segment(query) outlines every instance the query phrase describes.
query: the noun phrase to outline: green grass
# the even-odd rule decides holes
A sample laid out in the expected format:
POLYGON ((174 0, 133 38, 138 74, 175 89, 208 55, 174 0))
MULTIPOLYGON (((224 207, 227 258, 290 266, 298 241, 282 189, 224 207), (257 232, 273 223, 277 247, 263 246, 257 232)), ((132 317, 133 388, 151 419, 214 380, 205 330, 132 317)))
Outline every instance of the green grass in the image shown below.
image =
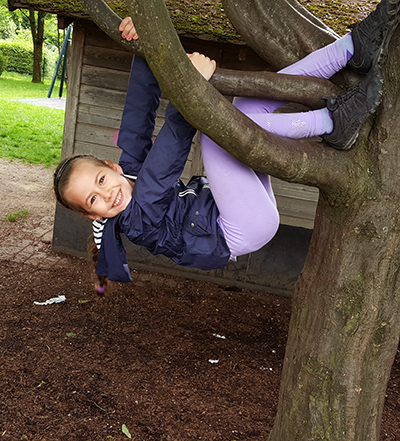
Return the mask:
MULTIPOLYGON (((64 110, 54 109, 15 101, 11 99, 26 98, 46 98, 50 85, 50 78, 41 84, 32 83, 31 77, 5 72, 0 77, 0 157, 11 160, 17 159, 30 163, 42 164, 47 167, 57 164, 60 160, 64 119, 64 110)), ((58 84, 52 94, 53 98, 58 96, 58 84)))
POLYGON ((12 213, 12 214, 5 215, 3 219, 4 220, 11 222, 16 222, 20 221, 25 222, 30 215, 30 213, 26 210, 20 210, 22 211, 17 211, 12 213))

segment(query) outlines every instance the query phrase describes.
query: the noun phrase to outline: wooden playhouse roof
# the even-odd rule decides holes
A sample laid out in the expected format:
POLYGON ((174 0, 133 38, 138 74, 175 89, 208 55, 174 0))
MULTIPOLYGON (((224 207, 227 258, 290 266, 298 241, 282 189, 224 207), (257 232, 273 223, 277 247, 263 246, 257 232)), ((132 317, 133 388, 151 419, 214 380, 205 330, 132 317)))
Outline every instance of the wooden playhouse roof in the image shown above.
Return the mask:
MULTIPOLYGON (((225 14, 221 2, 216 0, 165 0, 170 16, 179 35, 185 34, 215 41, 232 42, 238 44, 243 44, 240 36, 236 33, 225 14)), ((365 17, 376 5, 376 0, 360 0, 356 2, 344 3, 338 0, 331 0, 328 5, 324 0, 298 0, 301 4, 340 35, 343 35, 348 32, 348 25, 365 17)), ((32 7, 36 10, 40 10, 66 17, 91 19, 84 10, 79 0, 8 0, 10 10, 19 8, 24 9, 32 7)), ((129 13, 124 0, 105 0, 110 7, 121 17, 129 16, 129 13)))
MULTIPOLYGON (((172 20, 176 29, 179 34, 186 34, 200 36, 205 39, 226 41, 238 43, 242 42, 239 35, 236 33, 225 14, 221 3, 215 0, 165 0, 168 9, 172 20)), ((66 17, 90 19, 78 0, 8 0, 10 10, 19 8, 24 9, 32 7, 36 10, 40 10, 66 17)), ((129 12, 124 0, 106 0, 106 2, 115 13, 122 17, 128 16, 129 12)))

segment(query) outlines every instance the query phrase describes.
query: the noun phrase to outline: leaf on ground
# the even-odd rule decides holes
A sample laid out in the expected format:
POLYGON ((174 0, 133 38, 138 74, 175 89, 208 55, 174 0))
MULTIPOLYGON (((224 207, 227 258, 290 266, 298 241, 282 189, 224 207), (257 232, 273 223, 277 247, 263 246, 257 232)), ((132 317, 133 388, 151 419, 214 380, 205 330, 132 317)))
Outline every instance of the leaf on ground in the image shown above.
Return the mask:
POLYGON ((130 440, 132 437, 126 425, 124 423, 122 426, 122 431, 130 440))

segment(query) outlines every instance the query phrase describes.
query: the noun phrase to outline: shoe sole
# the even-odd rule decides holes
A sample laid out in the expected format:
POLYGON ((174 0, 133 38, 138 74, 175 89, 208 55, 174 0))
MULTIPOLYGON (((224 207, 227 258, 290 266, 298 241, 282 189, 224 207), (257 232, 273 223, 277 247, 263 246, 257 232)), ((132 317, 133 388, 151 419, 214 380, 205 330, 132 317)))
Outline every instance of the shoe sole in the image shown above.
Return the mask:
MULTIPOLYGON (((362 126, 367 121, 370 116, 376 113, 377 109, 380 104, 382 95, 382 91, 380 91, 380 96, 379 100, 375 101, 371 107, 371 109, 366 117, 361 121, 358 129, 354 134, 352 138, 342 147, 334 147, 340 150, 348 150, 353 146, 357 139, 362 126)), ((383 80, 381 80, 382 85, 383 84, 383 80)))
MULTIPOLYGON (((375 60, 374 60, 369 68, 364 67, 364 62, 362 59, 356 64, 350 60, 349 65, 353 67, 355 70, 365 74, 377 63, 381 64, 385 57, 391 38, 399 23, 400 19, 400 0, 388 0, 388 5, 397 5, 391 10, 387 11, 388 17, 394 17, 393 19, 389 19, 386 23, 387 27, 386 35, 385 35, 375 60)), ((356 27, 358 23, 353 25, 349 26, 351 28, 356 27)))
MULTIPOLYGON (((374 100, 365 111, 363 115, 361 115, 357 125, 358 127, 345 144, 335 144, 334 140, 326 141, 330 146, 338 150, 349 150, 355 142, 359 134, 361 128, 371 115, 375 113, 380 103, 383 92, 383 84, 384 82, 381 67, 375 67, 376 72, 370 74, 374 76, 372 82, 376 82, 380 89, 376 92, 378 95, 377 99, 374 100)), ((375 88, 372 84, 368 87, 375 88)))

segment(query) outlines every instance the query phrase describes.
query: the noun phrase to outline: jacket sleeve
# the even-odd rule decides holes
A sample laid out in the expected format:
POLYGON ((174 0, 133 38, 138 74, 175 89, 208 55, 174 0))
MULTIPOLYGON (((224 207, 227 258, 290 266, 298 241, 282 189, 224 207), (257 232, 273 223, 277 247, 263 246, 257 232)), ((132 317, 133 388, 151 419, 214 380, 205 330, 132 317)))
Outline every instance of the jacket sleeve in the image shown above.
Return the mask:
POLYGON ((159 106, 161 93, 158 83, 145 60, 134 55, 132 64, 124 109, 117 144, 123 150, 119 162, 125 173, 134 175, 138 174, 147 155, 152 145, 152 138, 154 130, 156 113, 159 106))
POLYGON ((172 198, 176 197, 176 185, 182 173, 191 147, 192 141, 196 131, 170 103, 166 111, 166 120, 146 158, 133 190, 133 196, 135 200, 150 218, 153 224, 157 224, 163 217, 171 202, 172 198))

